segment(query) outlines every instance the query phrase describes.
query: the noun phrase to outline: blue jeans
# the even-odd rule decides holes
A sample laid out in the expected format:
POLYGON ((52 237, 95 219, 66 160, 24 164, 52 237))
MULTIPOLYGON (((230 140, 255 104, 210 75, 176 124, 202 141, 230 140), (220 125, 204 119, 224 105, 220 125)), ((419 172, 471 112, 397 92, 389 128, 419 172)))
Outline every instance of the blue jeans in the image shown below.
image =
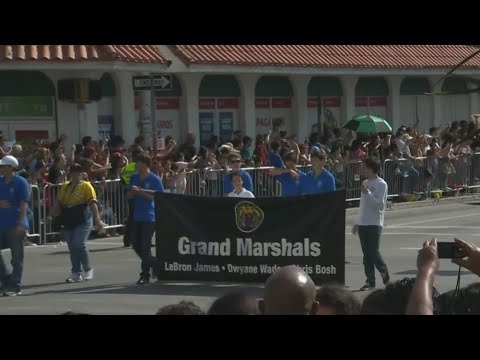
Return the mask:
POLYGON ((150 270, 154 263, 154 259, 151 253, 151 243, 153 235, 155 231, 155 223, 140 222, 136 221, 132 221, 131 226, 132 246, 134 250, 141 260, 141 275, 145 277, 150 278, 150 270))
POLYGON ((358 234, 360 239, 363 255, 364 255, 363 260, 364 268, 367 279, 367 283, 374 286, 375 284, 375 267, 381 273, 387 273, 388 271, 387 267, 380 253, 379 249, 380 239, 382 231, 382 227, 378 226, 358 226, 358 234))
POLYGON ((87 241, 91 232, 93 224, 91 219, 83 224, 77 227, 72 230, 64 230, 64 238, 67 242, 70 253, 70 257, 72 266, 71 270, 72 274, 81 274, 83 268, 84 272, 91 270, 91 267, 89 257, 89 253, 87 247, 87 241))
POLYGON ((0 230, 0 248, 11 248, 11 260, 12 272, 9 274, 2 256, 0 252, 0 281, 4 287, 9 287, 20 288, 23 270, 24 254, 24 235, 16 235, 16 228, 11 229, 0 230))

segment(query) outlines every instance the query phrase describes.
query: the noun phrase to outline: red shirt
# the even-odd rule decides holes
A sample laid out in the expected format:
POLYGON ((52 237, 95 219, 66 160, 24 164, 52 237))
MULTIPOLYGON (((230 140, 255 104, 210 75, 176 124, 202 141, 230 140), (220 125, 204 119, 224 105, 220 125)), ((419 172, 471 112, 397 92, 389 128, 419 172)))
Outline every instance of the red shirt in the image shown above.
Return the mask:
POLYGON ((264 145, 258 145, 255 149, 254 154, 260 158, 262 166, 267 166, 269 165, 268 158, 268 153, 264 145))

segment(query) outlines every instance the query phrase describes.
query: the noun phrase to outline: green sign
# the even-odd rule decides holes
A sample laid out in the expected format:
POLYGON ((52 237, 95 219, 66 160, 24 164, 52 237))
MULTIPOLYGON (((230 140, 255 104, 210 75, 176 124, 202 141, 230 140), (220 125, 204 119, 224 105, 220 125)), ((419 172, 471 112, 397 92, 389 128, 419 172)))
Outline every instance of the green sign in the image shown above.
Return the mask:
POLYGON ((0 117, 53 117, 53 97, 45 96, 33 96, 29 97, 0 97, 0 117))

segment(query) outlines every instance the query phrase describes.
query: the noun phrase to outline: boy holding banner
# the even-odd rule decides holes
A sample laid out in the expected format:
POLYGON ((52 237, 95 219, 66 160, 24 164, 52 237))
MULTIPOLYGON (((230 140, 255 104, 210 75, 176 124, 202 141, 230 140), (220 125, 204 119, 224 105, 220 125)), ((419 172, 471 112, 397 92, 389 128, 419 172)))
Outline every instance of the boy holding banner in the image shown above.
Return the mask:
POLYGON ((138 171, 131 176, 129 188, 128 198, 134 200, 133 213, 133 220, 131 224, 130 234, 133 248, 141 260, 141 271, 140 278, 137 282, 138 285, 143 285, 149 283, 151 275, 151 268, 153 264, 153 258, 151 252, 151 242, 155 229, 155 213, 154 194, 157 192, 164 192, 163 185, 161 179, 150 171, 151 158, 148 154, 142 153, 136 157, 136 170, 138 171))
POLYGON ((314 148, 312 152, 311 156, 312 168, 314 169, 305 176, 300 177, 299 189, 300 195, 316 194, 336 191, 335 180, 333 176, 329 171, 324 168, 327 163, 327 159, 326 155, 320 152, 320 149, 314 148))
POLYGON ((297 196, 300 195, 299 184, 302 177, 306 176, 306 174, 296 168, 297 160, 297 155, 293 152, 288 152, 284 158, 285 168, 274 168, 270 171, 270 175, 274 177, 282 186, 282 196, 285 197, 297 196))

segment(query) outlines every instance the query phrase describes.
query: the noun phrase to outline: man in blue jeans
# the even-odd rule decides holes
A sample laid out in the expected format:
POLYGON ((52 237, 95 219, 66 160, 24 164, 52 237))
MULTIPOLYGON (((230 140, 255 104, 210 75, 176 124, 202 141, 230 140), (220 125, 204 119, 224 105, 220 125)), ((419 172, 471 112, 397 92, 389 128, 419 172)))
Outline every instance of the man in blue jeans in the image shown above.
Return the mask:
POLYGON ((384 223, 384 215, 387 201, 388 187, 385 181, 378 176, 381 168, 381 164, 379 160, 375 158, 369 158, 364 161, 364 169, 366 178, 361 187, 361 198, 358 216, 352 230, 354 236, 358 232, 364 257, 363 260, 365 272, 367 279, 366 283, 360 290, 372 290, 376 287, 375 280, 375 268, 380 272, 384 284, 388 283, 390 278, 388 269, 379 251, 380 239, 384 223))
POLYGON ((136 158, 136 170, 138 171, 131 176, 129 188, 128 198, 134 199, 133 221, 131 223, 130 233, 132 244, 134 250, 141 260, 141 269, 140 278, 137 282, 138 285, 143 285, 150 282, 151 274, 151 269, 153 265, 154 259, 151 253, 151 242, 155 229, 155 213, 154 194, 157 192, 164 192, 163 184, 160 178, 151 172, 149 167, 151 160, 149 154, 141 153, 136 158))
POLYGON ((16 158, 12 156, 4 156, 0 161, 0 248, 11 248, 11 257, 12 273, 8 274, 6 266, 0 252, 0 285, 5 296, 15 296, 21 294, 21 282, 23 269, 24 251, 24 240, 28 228, 27 211, 30 198, 30 187, 25 179, 14 174, 14 170, 19 166, 18 162, 16 158))

